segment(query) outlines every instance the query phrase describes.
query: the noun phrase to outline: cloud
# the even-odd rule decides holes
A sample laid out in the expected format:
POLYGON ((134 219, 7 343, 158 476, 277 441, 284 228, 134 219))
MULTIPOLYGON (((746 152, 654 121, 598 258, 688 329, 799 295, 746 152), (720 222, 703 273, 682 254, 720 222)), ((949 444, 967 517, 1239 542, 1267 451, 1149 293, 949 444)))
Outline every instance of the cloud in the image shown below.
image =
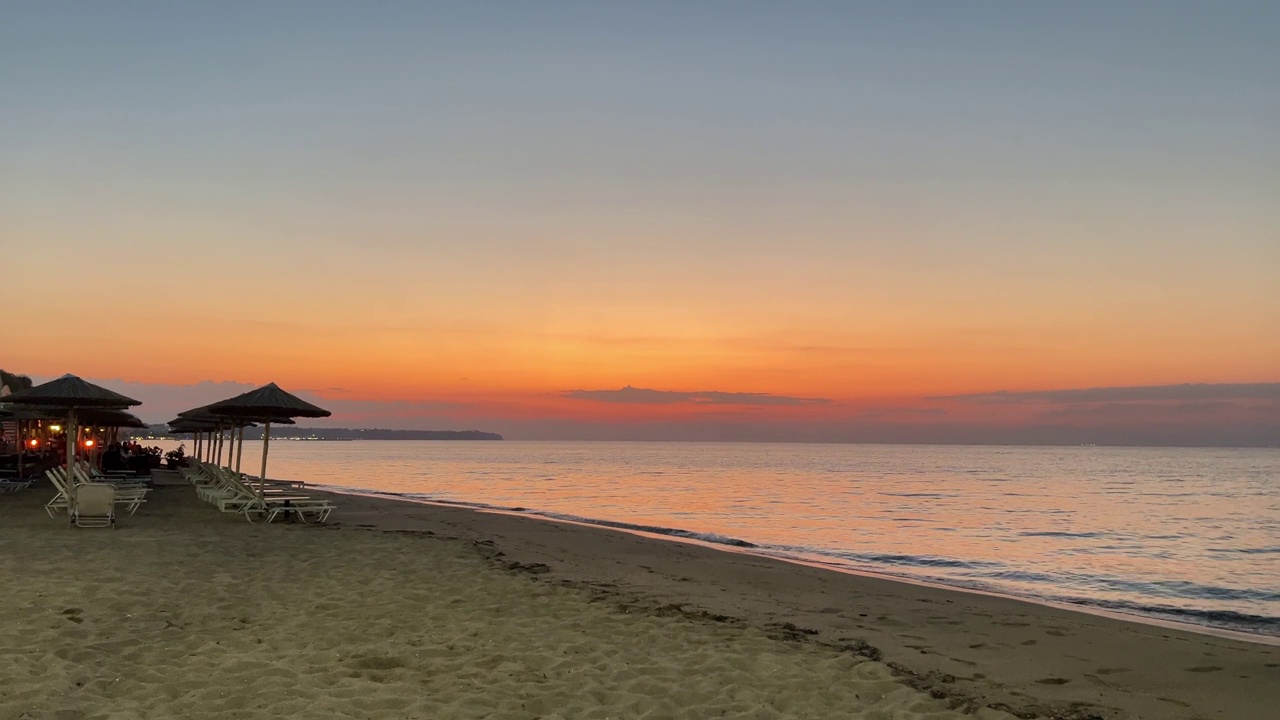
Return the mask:
POLYGON ((946 409, 934 407, 870 407, 859 413, 859 417, 866 418, 883 418, 897 416, 941 417, 948 414, 946 409))
POLYGON ((1046 410, 1037 414, 1036 417, 1052 419, 1078 418, 1102 421, 1130 418, 1140 418, 1148 421, 1161 419, 1170 420, 1177 416, 1211 416, 1216 413, 1243 409, 1237 404, 1227 401, 1190 401, 1186 402, 1154 403, 1127 402, 1075 403, 1046 410))
POLYGON ((1112 387, 1013 392, 1008 391, 929 397, 925 400, 991 404, 1117 402, 1140 401, 1215 401, 1238 400, 1269 400, 1280 399, 1280 383, 1209 384, 1200 384, 1112 387))
POLYGON ((787 406, 820 405, 832 403, 828 398, 807 398, 783 396, 760 393, 750 393, 711 391, 690 392, 655 390, 627 386, 617 390, 575 390, 562 393, 565 398, 612 403, 651 405, 689 403, 708 405, 787 406))

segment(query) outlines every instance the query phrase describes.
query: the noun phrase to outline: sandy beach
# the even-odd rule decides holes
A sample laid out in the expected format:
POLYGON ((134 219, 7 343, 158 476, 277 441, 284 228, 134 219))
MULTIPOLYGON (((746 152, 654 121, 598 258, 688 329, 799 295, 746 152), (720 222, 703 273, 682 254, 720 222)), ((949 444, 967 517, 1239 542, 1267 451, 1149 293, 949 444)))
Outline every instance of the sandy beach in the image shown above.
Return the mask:
POLYGON ((0 622, 0 718, 270 717, 451 718, 961 718, 1269 718, 1280 703, 1280 648, 1085 614, 1006 599, 851 575, 606 529, 368 497, 334 495, 341 509, 327 526, 250 524, 197 501, 189 487, 159 487, 136 516, 122 518, 116 531, 70 529, 41 510, 51 492, 39 487, 0 499, 0 560, 6 610, 0 622))

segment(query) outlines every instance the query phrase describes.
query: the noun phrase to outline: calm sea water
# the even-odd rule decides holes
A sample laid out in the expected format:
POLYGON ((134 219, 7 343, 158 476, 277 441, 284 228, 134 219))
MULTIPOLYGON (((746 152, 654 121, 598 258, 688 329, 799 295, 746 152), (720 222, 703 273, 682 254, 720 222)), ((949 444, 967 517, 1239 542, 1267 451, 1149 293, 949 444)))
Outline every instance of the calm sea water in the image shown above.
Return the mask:
MULTIPOLYGON (((844 568, 1280 637, 1280 449, 1076 448, 772 444, 469 442, 273 442, 269 475, 310 482, 609 523, 712 541, 752 543, 754 552, 814 561, 844 568)), ((257 447, 247 443, 243 469, 256 473, 257 447)))

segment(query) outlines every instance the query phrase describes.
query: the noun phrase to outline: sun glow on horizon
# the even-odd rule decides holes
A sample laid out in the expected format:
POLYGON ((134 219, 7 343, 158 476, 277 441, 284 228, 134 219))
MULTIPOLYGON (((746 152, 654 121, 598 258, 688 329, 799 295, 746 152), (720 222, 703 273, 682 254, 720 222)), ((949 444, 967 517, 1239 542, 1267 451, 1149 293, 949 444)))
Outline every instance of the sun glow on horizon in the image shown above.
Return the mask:
POLYGON ((903 7, 876 13, 849 4, 798 14, 781 6, 737 13, 667 7, 513 10, 521 31, 493 38, 494 18, 479 8, 287 11, 188 7, 74 10, 37 4, 14 11, 0 30, 0 75, 10 68, 7 127, 0 137, 0 236, 5 274, 0 301, 0 364, 44 376, 65 373, 180 389, 209 381, 279 382, 376 418, 417 413, 425 422, 554 420, 833 423, 892 415, 896 422, 941 422, 926 397, 1006 391, 1280 381, 1279 147, 1273 132, 1276 45, 1260 23, 1206 9, 1160 18, 1128 9, 1018 6, 1000 13, 903 7), (632 387, 671 393, 752 394, 824 400, 815 404, 593 402, 564 394, 632 387))

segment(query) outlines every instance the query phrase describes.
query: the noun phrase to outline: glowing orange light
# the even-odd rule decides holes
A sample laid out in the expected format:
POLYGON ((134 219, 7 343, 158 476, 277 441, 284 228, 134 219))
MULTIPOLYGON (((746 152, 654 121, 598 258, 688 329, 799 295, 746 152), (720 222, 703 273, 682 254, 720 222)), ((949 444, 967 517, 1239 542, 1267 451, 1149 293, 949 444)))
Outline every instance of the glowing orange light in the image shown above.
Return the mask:
POLYGON ((31 439, 29 442, 29 446, 33 448, 38 447, 39 445, 39 440, 37 439, 31 439))
POLYGON ((95 442, 94 440, 90 439, 85 441, 84 442, 85 447, 89 447, 90 448, 94 446, 95 442))

